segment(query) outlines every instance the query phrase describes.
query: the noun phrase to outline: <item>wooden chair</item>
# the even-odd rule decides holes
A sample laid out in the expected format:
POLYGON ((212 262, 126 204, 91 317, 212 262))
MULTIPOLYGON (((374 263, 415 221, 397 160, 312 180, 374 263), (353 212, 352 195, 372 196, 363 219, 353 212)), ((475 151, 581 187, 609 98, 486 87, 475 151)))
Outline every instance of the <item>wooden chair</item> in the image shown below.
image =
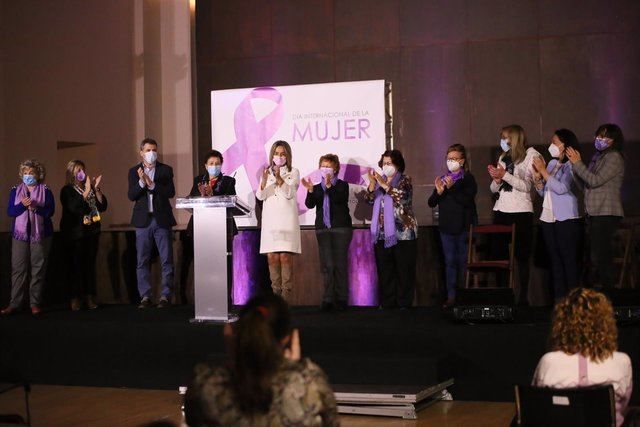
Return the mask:
POLYGON ((471 225, 470 228, 468 242, 468 252, 465 282, 465 287, 469 288, 470 279, 472 275, 477 275, 482 273, 504 271, 509 273, 509 279, 508 283, 509 287, 513 289, 514 285, 514 258, 515 232, 515 225, 495 225, 471 225), (502 235, 510 235, 508 255, 508 259, 488 260, 477 260, 477 253, 475 245, 477 235, 484 235, 488 237, 502 235))
POLYGON ((610 426, 616 426, 615 395, 612 385, 602 385, 579 388, 563 389, 543 388, 527 385, 515 385, 516 416, 515 425, 525 427, 595 426, 601 427, 610 426))

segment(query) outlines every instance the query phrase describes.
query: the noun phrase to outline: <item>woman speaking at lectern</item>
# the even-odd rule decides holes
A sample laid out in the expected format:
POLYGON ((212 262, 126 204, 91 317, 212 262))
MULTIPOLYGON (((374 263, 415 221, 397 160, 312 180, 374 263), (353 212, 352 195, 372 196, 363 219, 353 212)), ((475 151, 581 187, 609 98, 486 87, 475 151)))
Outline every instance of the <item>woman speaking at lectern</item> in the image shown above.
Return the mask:
MULTIPOLYGON (((216 150, 212 150, 207 153, 204 162, 204 173, 193 178, 193 185, 188 197, 236 195, 235 184, 235 178, 222 174, 221 169, 224 160, 222 154, 216 150)), ((183 303, 187 303, 186 288, 186 284, 190 268, 189 268, 194 256, 193 245, 193 217, 191 217, 186 230, 182 233, 183 251, 180 275, 180 296, 183 303)), ((233 238, 237 231, 233 217, 228 216, 227 221, 227 251, 231 253, 231 245, 233 238)), ((231 262, 231 257, 228 257, 228 284, 230 290, 233 273, 231 262)))

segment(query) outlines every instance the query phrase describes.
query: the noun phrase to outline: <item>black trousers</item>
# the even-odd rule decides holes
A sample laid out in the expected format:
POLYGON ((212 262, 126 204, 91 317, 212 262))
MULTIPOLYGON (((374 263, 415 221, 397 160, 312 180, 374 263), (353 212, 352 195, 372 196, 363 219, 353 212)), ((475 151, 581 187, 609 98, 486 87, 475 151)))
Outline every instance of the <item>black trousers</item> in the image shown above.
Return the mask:
POLYGON ((96 261, 99 244, 99 234, 88 235, 77 239, 67 241, 70 259, 71 298, 82 298, 88 296, 96 296, 96 261))
POLYGON ((590 282, 591 286, 599 284, 606 287, 615 285, 613 259, 613 240, 619 225, 621 217, 613 216, 589 216, 587 219, 589 233, 590 249, 591 275, 590 282))
POLYGON ((557 300, 565 296, 569 290, 577 287, 579 282, 578 251, 580 240, 580 224, 578 219, 569 219, 571 220, 559 221, 550 223, 541 222, 542 231, 549 258, 553 282, 553 299, 557 300))
MULTIPOLYGON (((517 266, 519 285, 518 302, 522 304, 528 302, 529 265, 529 261, 531 253, 533 230, 533 212, 527 212, 507 213, 499 211, 494 211, 494 224, 509 225, 515 224, 515 241, 514 256, 517 266)), ((493 239, 491 252, 493 256, 497 256, 506 259, 508 252, 508 242, 509 238, 505 235, 504 237, 493 239)), ((502 283, 506 283, 506 275, 502 274, 498 276, 498 281, 502 283)))
POLYGON ((344 227, 336 228, 315 230, 318 244, 321 268, 323 273, 324 285, 324 291, 323 302, 332 303, 336 301, 340 303, 347 304, 349 295, 348 282, 348 251, 352 238, 353 229, 344 227))
POLYGON ((416 274, 417 244, 417 239, 412 240, 401 240, 395 245, 389 248, 384 248, 384 241, 378 241, 374 246, 378 277, 379 289, 379 300, 381 305, 386 308, 399 306, 404 308, 412 306, 414 298, 416 274))

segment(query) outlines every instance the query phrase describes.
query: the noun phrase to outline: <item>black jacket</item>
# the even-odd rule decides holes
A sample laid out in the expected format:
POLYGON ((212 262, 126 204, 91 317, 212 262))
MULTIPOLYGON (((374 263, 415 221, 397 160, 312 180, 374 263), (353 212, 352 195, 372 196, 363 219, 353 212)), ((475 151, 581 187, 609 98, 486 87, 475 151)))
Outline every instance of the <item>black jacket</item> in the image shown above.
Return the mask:
MULTIPOLYGON (((213 196, 230 195, 236 195, 235 185, 236 181, 233 177, 223 175, 218 180, 213 190, 213 196)), ((197 186, 201 183, 205 183, 209 182, 209 173, 204 174, 195 177, 192 188, 189 194, 190 197, 196 197, 200 196, 200 192, 197 186)), ((227 237, 229 238, 239 233, 238 232, 233 217, 228 214, 227 223, 227 237)), ((193 215, 189 221, 187 228, 187 236, 192 237, 193 235, 193 215)))
MULTIPOLYGON (((88 225, 84 225, 83 221, 85 215, 90 215, 91 211, 89 204, 79 192, 71 184, 67 184, 61 189, 60 196, 60 200, 62 207, 62 215, 60 223, 60 230, 66 239, 75 240, 79 239, 83 237, 100 233, 101 227, 101 222, 94 222, 88 225)), ((96 197, 96 206, 99 212, 103 212, 107 210, 108 203, 106 196, 103 195, 101 203, 96 197)))
MULTIPOLYGON (((331 228, 346 227, 352 227, 352 222, 348 207, 349 189, 349 185, 345 181, 338 179, 334 185, 327 189, 327 193, 329 197, 331 228)), ((319 183, 313 186, 313 192, 308 192, 305 200, 305 204, 309 209, 316 208, 316 214, 315 225, 316 229, 325 229, 323 218, 323 211, 324 191, 319 183)))
POLYGON ((475 179, 471 173, 465 172, 464 177, 458 181, 449 189, 445 188, 443 195, 438 195, 435 189, 428 200, 428 205, 433 208, 439 205, 439 227, 442 232, 449 234, 459 234, 469 229, 469 224, 477 224, 477 214, 475 202, 475 198, 477 191, 477 185, 475 179))
POLYGON ((175 189, 173 179, 173 171, 171 167, 156 161, 154 180, 155 185, 154 190, 150 190, 146 187, 140 187, 137 169, 144 166, 140 163, 130 169, 128 176, 128 198, 135 203, 133 210, 131 223, 133 227, 140 228, 147 227, 151 221, 152 216, 149 214, 148 197, 148 193, 153 193, 153 216, 160 227, 165 228, 170 228, 176 225, 170 202, 171 198, 175 197, 175 189))

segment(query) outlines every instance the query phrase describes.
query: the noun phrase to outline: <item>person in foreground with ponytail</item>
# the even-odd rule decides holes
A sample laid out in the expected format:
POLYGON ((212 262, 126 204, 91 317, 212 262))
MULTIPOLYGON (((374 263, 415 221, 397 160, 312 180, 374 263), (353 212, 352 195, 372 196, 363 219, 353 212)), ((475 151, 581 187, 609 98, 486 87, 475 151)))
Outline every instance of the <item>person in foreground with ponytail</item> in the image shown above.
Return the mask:
POLYGON ((185 420, 189 427, 215 426, 338 426, 339 422, 334 395, 326 376, 320 368, 308 359, 302 358, 298 331, 291 328, 291 316, 286 302, 278 295, 266 294, 254 298, 244 307, 236 324, 225 326, 224 335, 228 345, 228 364, 224 367, 213 367, 207 364, 200 364, 196 366, 185 397, 185 420))

